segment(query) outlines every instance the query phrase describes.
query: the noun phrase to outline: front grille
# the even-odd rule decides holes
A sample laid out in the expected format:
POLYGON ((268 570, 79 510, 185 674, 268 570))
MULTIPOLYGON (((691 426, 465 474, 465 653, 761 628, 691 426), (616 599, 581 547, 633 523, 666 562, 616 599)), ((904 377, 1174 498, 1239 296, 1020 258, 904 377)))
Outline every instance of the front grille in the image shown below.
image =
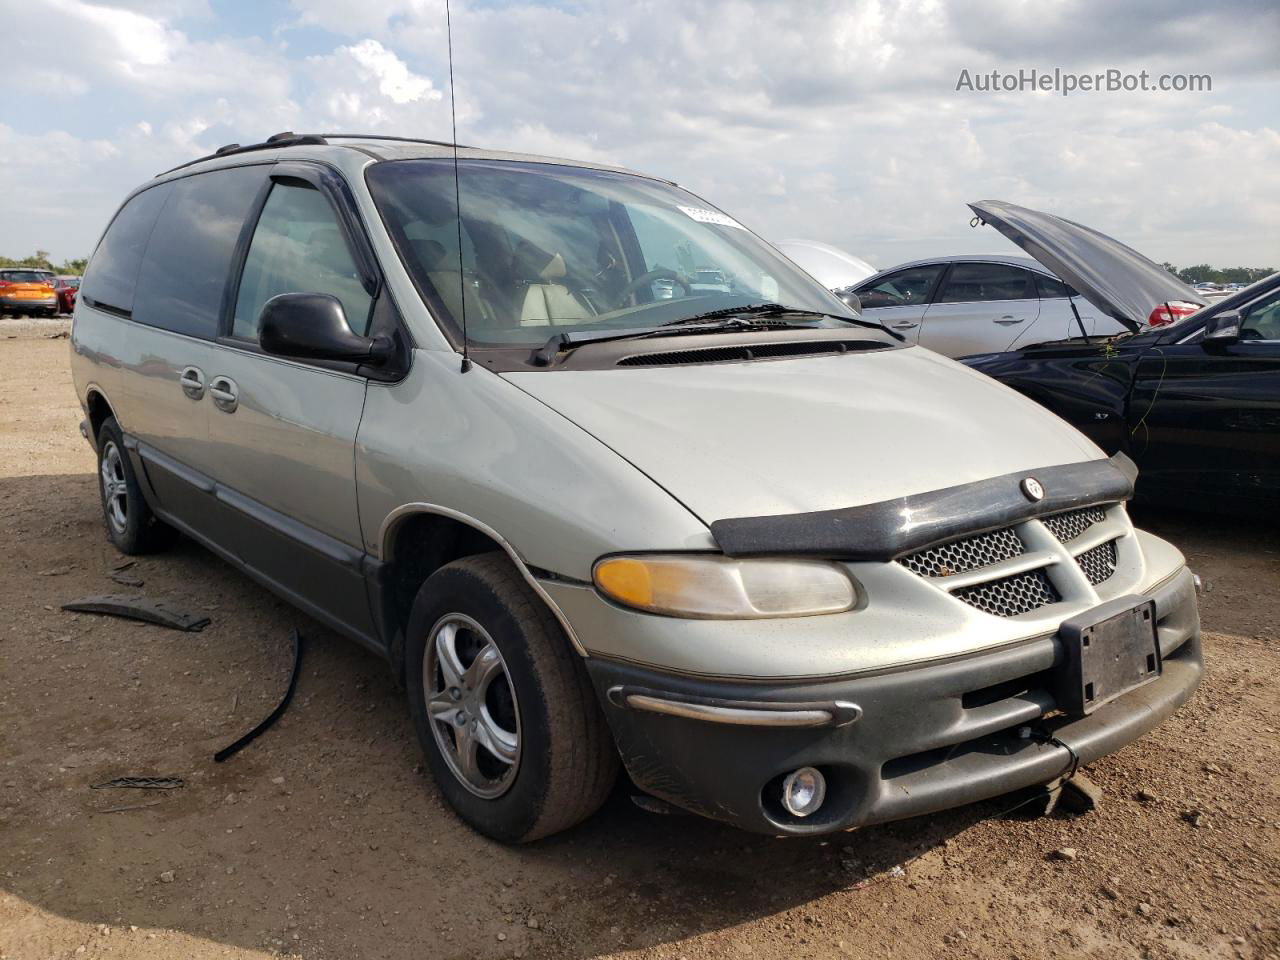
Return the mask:
POLYGON ((1102 544, 1083 553, 1076 557, 1076 561, 1091 584, 1098 585, 1109 579, 1116 571, 1118 560, 1116 541, 1112 540, 1102 544))
POLYGON ((1094 505, 1057 514, 1042 518, 1044 524, 1060 542, 1065 543, 1075 540, 1094 525, 1106 519, 1106 508, 1101 505, 1094 505))
POLYGON ((1061 597, 1042 570, 1036 570, 957 590, 952 595, 985 613, 1003 617, 1016 616, 1059 601, 1061 597))
POLYGON ((815 340, 799 342, 769 342, 636 354, 624 357, 617 361, 617 366, 671 365, 734 362, 784 357, 841 354, 886 349, 888 344, 877 341, 853 340, 815 340))
POLYGON ((899 562, 918 575, 929 578, 941 578, 988 566, 1023 554, 1024 548, 1022 542, 1010 528, 1006 528, 926 549, 902 558, 899 562))

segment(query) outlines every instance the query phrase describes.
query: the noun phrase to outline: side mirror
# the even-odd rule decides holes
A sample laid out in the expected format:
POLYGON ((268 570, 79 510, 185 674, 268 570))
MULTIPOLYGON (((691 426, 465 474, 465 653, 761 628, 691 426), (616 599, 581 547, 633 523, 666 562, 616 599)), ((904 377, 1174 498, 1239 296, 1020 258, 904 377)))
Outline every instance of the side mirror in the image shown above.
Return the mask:
POLYGON ((845 288, 835 291, 837 297, 848 306, 856 313, 861 314, 863 307, 862 302, 858 294, 854 292, 852 288, 845 288))
POLYGON ((1239 341, 1243 320, 1239 312, 1235 310, 1227 310, 1209 318, 1206 322, 1202 339, 1203 344, 1228 345, 1239 341))
POLYGON ((259 344, 268 353, 288 358, 353 362, 380 365, 391 359, 394 349, 391 339, 384 337, 369 338, 357 335, 349 328, 341 302, 331 295, 310 293, 285 293, 271 298, 264 304, 259 321, 259 344))

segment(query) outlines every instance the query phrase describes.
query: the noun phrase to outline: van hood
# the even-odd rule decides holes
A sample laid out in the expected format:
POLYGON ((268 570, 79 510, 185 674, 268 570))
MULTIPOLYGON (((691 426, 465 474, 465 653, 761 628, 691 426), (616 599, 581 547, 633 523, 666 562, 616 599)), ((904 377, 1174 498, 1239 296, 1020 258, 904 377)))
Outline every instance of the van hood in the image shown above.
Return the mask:
POLYGON ((1207 302, 1200 294, 1163 268, 1131 248, 1104 234, 1072 221, 1001 201, 983 201, 968 204, 979 219, 992 226, 1076 290, 1097 308, 1136 332, 1144 327, 1152 310, 1162 303, 1180 301, 1204 306, 1207 302))
POLYGON ((704 522, 736 517, 773 515, 857 506, 1031 469, 1102 458, 1102 452, 1068 424, 1004 385, 920 347, 833 356, 671 367, 502 373, 503 377, 600 440, 660 485, 704 522))

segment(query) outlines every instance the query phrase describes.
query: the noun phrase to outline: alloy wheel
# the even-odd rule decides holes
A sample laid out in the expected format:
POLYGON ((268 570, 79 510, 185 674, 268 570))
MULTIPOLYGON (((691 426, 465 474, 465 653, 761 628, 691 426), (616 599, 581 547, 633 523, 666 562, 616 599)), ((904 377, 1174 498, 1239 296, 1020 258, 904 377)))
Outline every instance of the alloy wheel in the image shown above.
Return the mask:
POLYGON ((424 650, 423 679, 426 706, 432 734, 451 771, 468 791, 485 799, 495 799, 508 791, 518 771, 521 751, 519 713, 514 689, 503 655, 486 630, 474 619, 457 613, 444 616, 432 627, 424 650))
POLYGON ((126 529, 128 512, 128 494, 122 453, 114 441, 108 440, 104 448, 100 468, 103 497, 107 519, 115 533, 123 535, 126 529))

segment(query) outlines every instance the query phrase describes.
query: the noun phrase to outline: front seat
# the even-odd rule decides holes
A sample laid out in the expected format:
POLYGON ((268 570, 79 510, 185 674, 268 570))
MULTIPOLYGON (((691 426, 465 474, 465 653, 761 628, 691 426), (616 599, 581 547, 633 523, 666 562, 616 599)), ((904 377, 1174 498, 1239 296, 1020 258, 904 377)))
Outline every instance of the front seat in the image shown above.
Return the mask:
POLYGON ((477 288, 475 279, 459 271, 456 253, 451 255, 443 245, 436 241, 426 238, 409 238, 409 243, 428 280, 454 320, 461 324, 463 300, 465 296, 466 316, 468 320, 478 321, 483 328, 492 328, 497 321, 494 309, 477 288))
POLYGON ((595 311, 582 299, 561 282, 567 275, 566 264, 561 254, 556 253, 537 271, 536 278, 529 281, 521 309, 520 326, 544 326, 575 325, 594 319, 595 311))

